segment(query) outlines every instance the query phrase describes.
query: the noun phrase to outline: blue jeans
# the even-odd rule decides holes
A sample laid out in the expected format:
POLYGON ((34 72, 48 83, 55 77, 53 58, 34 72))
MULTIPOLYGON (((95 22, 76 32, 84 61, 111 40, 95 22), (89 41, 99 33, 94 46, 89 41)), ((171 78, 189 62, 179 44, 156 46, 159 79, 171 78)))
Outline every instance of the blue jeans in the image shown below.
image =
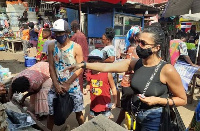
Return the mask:
POLYGON ((156 108, 140 111, 137 116, 136 123, 136 131, 159 131, 159 129, 161 118, 162 111, 163 107, 159 107, 157 108, 156 108))
POLYGON ((99 112, 97 113, 91 110, 90 109, 90 114, 92 117, 96 116, 100 114, 104 115, 104 116, 109 118, 111 115, 111 111, 110 110, 106 111, 99 112))

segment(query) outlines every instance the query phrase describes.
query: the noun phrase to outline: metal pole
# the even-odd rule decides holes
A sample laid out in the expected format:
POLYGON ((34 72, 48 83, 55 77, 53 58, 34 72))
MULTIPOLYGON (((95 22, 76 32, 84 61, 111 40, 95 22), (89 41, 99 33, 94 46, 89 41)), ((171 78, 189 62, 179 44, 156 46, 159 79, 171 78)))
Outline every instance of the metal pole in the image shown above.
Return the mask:
POLYGON ((81 28, 81 0, 79 0, 79 16, 80 18, 79 19, 80 31, 82 31, 81 28))
POLYGON ((198 44, 196 57, 195 62, 196 65, 197 63, 197 61, 199 52, 200 40, 200 34, 199 36, 199 40, 198 44))

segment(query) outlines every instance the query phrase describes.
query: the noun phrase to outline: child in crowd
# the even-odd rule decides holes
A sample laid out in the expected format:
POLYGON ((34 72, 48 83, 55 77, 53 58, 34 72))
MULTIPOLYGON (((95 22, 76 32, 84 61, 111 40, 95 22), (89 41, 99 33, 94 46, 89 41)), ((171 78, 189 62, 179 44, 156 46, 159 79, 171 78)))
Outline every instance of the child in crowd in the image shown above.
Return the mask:
MULTIPOLYGON (((116 107, 117 101, 117 93, 114 81, 111 73, 95 71, 96 70, 90 70, 92 71, 87 74, 87 83, 88 81, 86 88, 84 92, 84 94, 87 94, 88 91, 90 91, 91 102, 90 107, 90 115, 93 117, 98 115, 101 114, 109 118, 111 117, 111 112, 110 110, 116 107), (111 103, 111 99, 110 88, 112 91, 114 102, 115 103, 111 103)), ((88 62, 94 63, 98 63, 103 61, 103 54, 100 50, 96 49, 89 54, 88 58, 88 62)))
POLYGON ((43 28, 43 35, 42 33, 43 39, 47 39, 44 44, 43 47, 42 54, 40 58, 40 62, 42 60, 43 61, 47 61, 48 57, 48 46, 50 43, 54 43, 55 41, 56 40, 52 39, 51 34, 51 30, 49 28, 45 28, 44 30, 43 28))

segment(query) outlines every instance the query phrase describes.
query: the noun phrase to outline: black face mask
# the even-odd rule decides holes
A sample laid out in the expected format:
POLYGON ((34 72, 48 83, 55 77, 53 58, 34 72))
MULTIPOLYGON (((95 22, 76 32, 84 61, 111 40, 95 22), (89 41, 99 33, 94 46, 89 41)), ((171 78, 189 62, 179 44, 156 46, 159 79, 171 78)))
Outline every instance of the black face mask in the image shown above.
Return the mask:
POLYGON ((140 58, 145 59, 154 53, 151 51, 151 48, 143 49, 138 45, 136 49, 137 54, 139 57, 140 58))
POLYGON ((65 42, 68 37, 66 34, 61 36, 56 36, 56 38, 55 38, 61 45, 65 43, 65 42))

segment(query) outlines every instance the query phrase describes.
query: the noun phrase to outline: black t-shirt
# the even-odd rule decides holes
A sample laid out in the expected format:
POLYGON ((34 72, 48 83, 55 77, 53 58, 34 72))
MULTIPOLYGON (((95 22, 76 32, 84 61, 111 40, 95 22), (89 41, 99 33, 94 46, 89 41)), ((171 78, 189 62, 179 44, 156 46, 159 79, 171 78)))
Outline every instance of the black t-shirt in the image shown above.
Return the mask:
MULTIPOLYGON (((142 61, 142 59, 139 59, 135 66, 134 71, 133 77, 131 81, 131 87, 133 90, 135 94, 133 99, 133 103, 136 107, 138 105, 140 101, 138 97, 137 99, 137 94, 143 94, 143 91, 146 85, 146 84, 150 78, 152 74, 153 74, 155 69, 157 65, 156 66, 148 67, 143 66, 142 61)), ((163 62, 161 66, 151 82, 145 94, 146 97, 154 96, 157 97, 167 98, 168 96, 168 89, 167 85, 162 83, 160 80, 160 74, 161 70, 166 63, 167 62, 163 62)), ((144 103, 141 104, 141 109, 147 109, 151 108, 151 107, 144 103)), ((157 105, 155 106, 160 106, 158 105, 157 105)))

